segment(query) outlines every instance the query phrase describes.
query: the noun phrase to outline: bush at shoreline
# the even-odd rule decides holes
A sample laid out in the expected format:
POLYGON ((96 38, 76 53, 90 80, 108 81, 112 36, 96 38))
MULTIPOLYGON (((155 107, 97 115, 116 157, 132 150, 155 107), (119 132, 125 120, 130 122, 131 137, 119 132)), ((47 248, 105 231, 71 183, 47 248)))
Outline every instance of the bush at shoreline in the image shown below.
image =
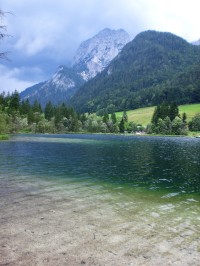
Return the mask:
POLYGON ((3 140, 8 140, 9 138, 9 136, 7 135, 0 135, 0 141, 3 140))

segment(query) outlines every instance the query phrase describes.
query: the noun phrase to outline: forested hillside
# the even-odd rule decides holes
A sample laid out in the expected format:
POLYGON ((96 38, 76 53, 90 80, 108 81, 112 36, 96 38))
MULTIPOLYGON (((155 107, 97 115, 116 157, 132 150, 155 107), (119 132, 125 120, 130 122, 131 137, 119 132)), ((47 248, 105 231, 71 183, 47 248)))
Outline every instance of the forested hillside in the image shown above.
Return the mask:
POLYGON ((183 39, 173 34, 153 31, 146 31, 137 35, 134 40, 126 45, 121 52, 110 64, 104 71, 82 86, 72 99, 72 104, 78 111, 85 112, 95 112, 104 113, 110 110, 114 111, 134 109, 146 106, 150 106, 159 104, 163 102, 169 102, 173 101, 179 104, 200 102, 200 47, 190 44, 183 39))

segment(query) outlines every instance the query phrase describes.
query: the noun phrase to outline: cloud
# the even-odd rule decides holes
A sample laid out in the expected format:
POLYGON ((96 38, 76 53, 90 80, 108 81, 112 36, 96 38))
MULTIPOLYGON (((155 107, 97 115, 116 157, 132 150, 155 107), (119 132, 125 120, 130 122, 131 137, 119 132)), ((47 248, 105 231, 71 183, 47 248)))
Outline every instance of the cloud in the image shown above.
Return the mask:
POLYGON ((35 84, 37 79, 34 78, 38 77, 41 73, 41 70, 36 68, 31 69, 21 68, 14 68, 10 69, 4 66, 0 65, 0 78, 1 82, 0 93, 4 91, 5 93, 10 92, 16 90, 19 92, 20 92, 26 88, 31 86, 35 84))
POLYGON ((200 38, 199 26, 200 24, 200 18, 199 14, 200 4, 199 0, 182 1, 182 0, 117 0, 75 0, 71 1, 39 0, 8 0, 2 2, 0 8, 4 11, 11 11, 14 15, 7 14, 4 21, 7 26, 7 31, 13 37, 4 39, 1 43, 0 49, 11 52, 9 56, 11 60, 9 63, 1 62, 1 65, 5 66, 8 71, 7 77, 14 77, 15 69, 27 69, 27 71, 21 72, 25 76, 16 77, 16 80, 27 80, 31 81, 32 70, 37 68, 42 70, 36 79, 37 80, 49 78, 60 64, 70 65, 76 50, 82 41, 92 37, 105 27, 114 29, 123 28, 134 38, 136 34, 149 29, 172 32, 184 38, 189 41, 194 41, 200 38))
POLYGON ((178 35, 184 38, 188 41, 192 41, 197 40, 200 36, 199 28, 200 20, 199 14, 200 4, 199 0, 181 1, 183 0, 161 0, 163 1, 156 0, 146 1, 146 10, 150 11, 145 11, 145 15, 146 19, 153 28, 157 30, 164 31, 168 31, 178 35))

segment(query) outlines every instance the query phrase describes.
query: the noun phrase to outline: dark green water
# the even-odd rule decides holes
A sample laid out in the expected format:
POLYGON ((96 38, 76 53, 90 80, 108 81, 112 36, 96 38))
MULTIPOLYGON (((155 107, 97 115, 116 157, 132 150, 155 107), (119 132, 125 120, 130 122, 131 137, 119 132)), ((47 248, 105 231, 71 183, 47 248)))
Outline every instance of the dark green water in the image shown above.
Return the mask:
POLYGON ((92 184, 99 184, 107 186, 114 189, 120 186, 125 190, 146 192, 157 193, 170 196, 174 196, 188 194, 198 197, 200 190, 200 139, 190 138, 141 137, 127 136, 87 135, 20 135, 14 137, 9 141, 0 143, 0 174, 2 182, 11 178, 18 179, 22 176, 29 178, 36 178, 40 180, 47 178, 56 181, 88 182, 92 184))
POLYGON ((164 193, 191 194, 199 195, 200 189, 200 139, 184 138, 139 137, 123 136, 89 135, 39 135, 33 136, 25 135, 15 136, 11 141, 0 143, 0 171, 1 179, 13 177, 18 178, 25 175, 31 178, 62 180, 72 179, 75 181, 106 184, 114 187, 121 186, 128 189, 141 188, 147 190, 164 193))

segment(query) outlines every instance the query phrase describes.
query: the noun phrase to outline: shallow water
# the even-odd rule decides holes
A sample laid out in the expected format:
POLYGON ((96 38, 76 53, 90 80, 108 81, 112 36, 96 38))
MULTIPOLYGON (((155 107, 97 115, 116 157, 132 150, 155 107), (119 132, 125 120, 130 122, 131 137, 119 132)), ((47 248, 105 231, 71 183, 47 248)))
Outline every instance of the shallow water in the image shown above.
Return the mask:
MULTIPOLYGON (((115 242, 123 246, 127 240, 124 232, 129 232, 128 241, 134 235, 136 239, 140 238, 144 241, 147 253, 156 252, 150 249, 150 245, 160 252, 161 256, 173 249, 183 253, 188 257, 194 255, 189 262, 196 266, 196 257, 200 250, 200 143, 199 139, 188 138, 162 137, 119 136, 107 135, 15 135, 10 141, 0 142, 0 196, 1 224, 10 219, 16 221, 18 216, 37 215, 44 208, 51 208, 54 203, 63 205, 63 201, 69 201, 71 206, 83 216, 88 227, 88 219, 95 220, 101 215, 101 230, 109 229, 111 236, 108 242, 113 246, 115 242)), ((141 252, 139 247, 136 251, 130 248, 127 256, 134 253, 137 258, 141 252)), ((5 262, 9 261, 7 255, 2 255, 6 258, 5 262)), ((141 249, 145 250, 142 244, 141 249)))

